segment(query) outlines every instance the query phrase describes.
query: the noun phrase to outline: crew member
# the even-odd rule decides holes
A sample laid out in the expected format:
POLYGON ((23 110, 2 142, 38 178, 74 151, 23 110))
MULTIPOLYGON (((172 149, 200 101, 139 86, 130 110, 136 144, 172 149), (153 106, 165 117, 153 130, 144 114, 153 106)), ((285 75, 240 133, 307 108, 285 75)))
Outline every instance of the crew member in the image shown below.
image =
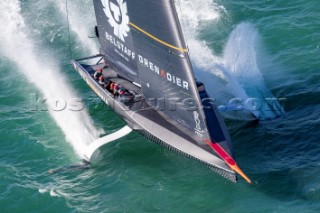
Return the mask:
POLYGON ((104 84, 104 88, 108 91, 110 92, 110 88, 112 81, 108 81, 108 82, 104 84))
POLYGON ((125 92, 122 88, 119 92, 119 94, 120 96, 125 94, 125 92))
POLYGON ((110 88, 110 92, 113 93, 114 89, 114 84, 116 83, 112 82, 111 81, 110 88))
POLYGON ((104 85, 104 76, 102 74, 99 78, 99 83, 100 85, 104 85))
POLYGON ((114 97, 118 97, 119 96, 118 89, 119 91, 119 86, 116 82, 113 87, 113 93, 114 97))
POLYGON ((95 73, 94 74, 94 79, 98 80, 100 77, 101 75, 102 77, 102 68, 99 67, 95 73))

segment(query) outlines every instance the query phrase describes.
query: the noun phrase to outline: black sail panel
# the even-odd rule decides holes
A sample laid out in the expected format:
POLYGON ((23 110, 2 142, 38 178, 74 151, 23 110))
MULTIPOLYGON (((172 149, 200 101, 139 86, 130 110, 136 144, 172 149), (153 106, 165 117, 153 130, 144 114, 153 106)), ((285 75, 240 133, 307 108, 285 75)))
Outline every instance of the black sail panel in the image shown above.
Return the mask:
POLYGON ((123 0, 93 0, 97 23, 101 52, 106 55, 109 65, 113 68, 118 71, 119 74, 133 81, 138 82, 138 70, 136 66, 135 59, 136 58, 134 45, 132 36, 129 24, 129 18, 128 11, 127 2, 123 0))
MULTIPOLYGON (((140 28, 144 30, 147 34, 134 27, 131 30, 136 42, 140 45, 138 57, 138 66, 143 93, 149 103, 160 110, 166 116, 170 119, 182 125, 189 133, 197 138, 210 138, 207 128, 202 107, 188 55, 179 24, 173 1, 168 0, 154 1, 150 1, 144 0, 135 5, 137 10, 147 5, 151 6, 143 14, 139 13, 133 16, 132 22, 140 28), (148 34, 153 35, 151 38, 148 34)), ((199 139, 198 142, 204 144, 203 140, 199 139)))
POLYGON ((204 112, 195 81, 186 46, 183 37, 176 12, 173 0, 94 0, 96 15, 100 38, 99 39, 102 51, 110 62, 110 65, 122 75, 140 84, 144 95, 149 104, 157 108, 169 120, 175 122, 197 141, 201 146, 205 144, 204 139, 211 139, 204 112))

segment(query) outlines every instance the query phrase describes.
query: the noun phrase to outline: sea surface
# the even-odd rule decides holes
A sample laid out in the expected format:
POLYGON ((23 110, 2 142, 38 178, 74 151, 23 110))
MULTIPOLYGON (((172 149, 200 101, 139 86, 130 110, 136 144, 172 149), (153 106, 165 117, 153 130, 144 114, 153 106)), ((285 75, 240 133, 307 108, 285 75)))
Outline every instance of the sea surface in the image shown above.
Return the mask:
POLYGON ((70 169, 70 165, 79 165, 86 146, 101 135, 111 133, 124 126, 125 122, 99 100, 70 65, 70 59, 97 53, 99 47, 95 39, 87 38, 94 35, 95 18, 91 0, 0 0, 0 204, 1 212, 230 212, 304 212, 320 212, 320 59, 320 5, 318 0, 203 0, 199 1, 185 0, 175 1, 189 50, 196 77, 205 82, 207 89, 220 105, 226 105, 234 98, 250 108, 262 121, 256 126, 245 125, 246 117, 238 114, 226 118, 238 164, 255 184, 249 185, 240 178, 237 184, 224 179, 202 164, 154 144, 137 133, 133 133, 100 149, 98 161, 89 169, 70 169), (49 169, 59 169, 58 173, 48 174, 49 169))

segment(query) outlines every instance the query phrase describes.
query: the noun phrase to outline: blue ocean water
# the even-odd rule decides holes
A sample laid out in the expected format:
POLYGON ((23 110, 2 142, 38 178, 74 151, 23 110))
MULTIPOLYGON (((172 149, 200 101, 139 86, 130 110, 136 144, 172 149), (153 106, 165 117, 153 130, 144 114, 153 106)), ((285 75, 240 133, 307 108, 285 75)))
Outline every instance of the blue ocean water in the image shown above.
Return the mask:
MULTIPOLYGON (((236 97, 245 100, 255 98, 263 105, 254 111, 263 119, 257 127, 246 126, 241 122, 226 117, 238 164, 255 183, 251 186, 240 179, 238 184, 231 183, 201 164, 151 143, 137 133, 133 133, 100 149, 100 160, 89 170, 66 171, 55 174, 47 174, 49 169, 66 168, 70 165, 80 164, 82 154, 87 144, 102 134, 113 132, 123 126, 124 122, 112 111, 102 103, 74 71, 69 62, 70 58, 86 56, 98 52, 96 40, 87 38, 95 33, 91 30, 95 24, 92 1, 68 0, 68 8, 65 1, 6 0, 0 2, 0 139, 0 163, 1 167, 0 186, 0 206, 3 212, 320 212, 320 206, 320 147, 318 130, 320 126, 319 113, 320 63, 318 59, 320 51, 320 6, 317 0, 303 1, 299 0, 285 1, 240 1, 202 0, 201 4, 188 0, 175 1, 197 78, 205 82, 211 96, 216 97, 218 104, 225 104, 236 97), (270 107, 264 102, 265 98, 273 98, 277 101, 270 107)), ((236 114, 230 118, 247 119, 236 114)))

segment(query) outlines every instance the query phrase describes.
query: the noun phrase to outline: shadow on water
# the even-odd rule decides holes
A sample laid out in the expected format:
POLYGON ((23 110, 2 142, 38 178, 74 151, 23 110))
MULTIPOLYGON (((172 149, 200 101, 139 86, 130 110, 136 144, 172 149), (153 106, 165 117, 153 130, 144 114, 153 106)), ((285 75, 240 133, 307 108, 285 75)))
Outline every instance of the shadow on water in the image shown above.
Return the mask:
POLYGON ((50 169, 48 170, 48 174, 52 174, 63 173, 70 172, 81 171, 86 170, 90 168, 90 163, 88 161, 84 160, 83 159, 81 164, 72 165, 68 166, 66 166, 56 169, 50 169))
POLYGON ((259 176, 258 181, 255 187, 259 191, 270 196, 278 199, 287 201, 294 200, 301 200, 313 202, 314 201, 320 201, 320 183, 319 172, 315 172, 314 169, 319 165, 307 165, 297 168, 283 169, 276 171, 269 171, 262 173, 257 174, 252 176, 259 176))
POLYGON ((320 152, 320 145, 318 142, 318 130, 320 127, 318 116, 314 116, 320 112, 315 112, 314 104, 303 106, 297 103, 293 111, 287 111, 286 115, 273 120, 260 122, 260 124, 253 128, 240 127, 233 126, 230 132, 234 139, 236 138, 235 146, 236 154, 240 159, 241 165, 245 165, 249 176, 257 183, 253 186, 257 191, 281 201, 298 202, 309 202, 320 201, 320 176, 319 167, 320 157, 318 153, 320 152))

